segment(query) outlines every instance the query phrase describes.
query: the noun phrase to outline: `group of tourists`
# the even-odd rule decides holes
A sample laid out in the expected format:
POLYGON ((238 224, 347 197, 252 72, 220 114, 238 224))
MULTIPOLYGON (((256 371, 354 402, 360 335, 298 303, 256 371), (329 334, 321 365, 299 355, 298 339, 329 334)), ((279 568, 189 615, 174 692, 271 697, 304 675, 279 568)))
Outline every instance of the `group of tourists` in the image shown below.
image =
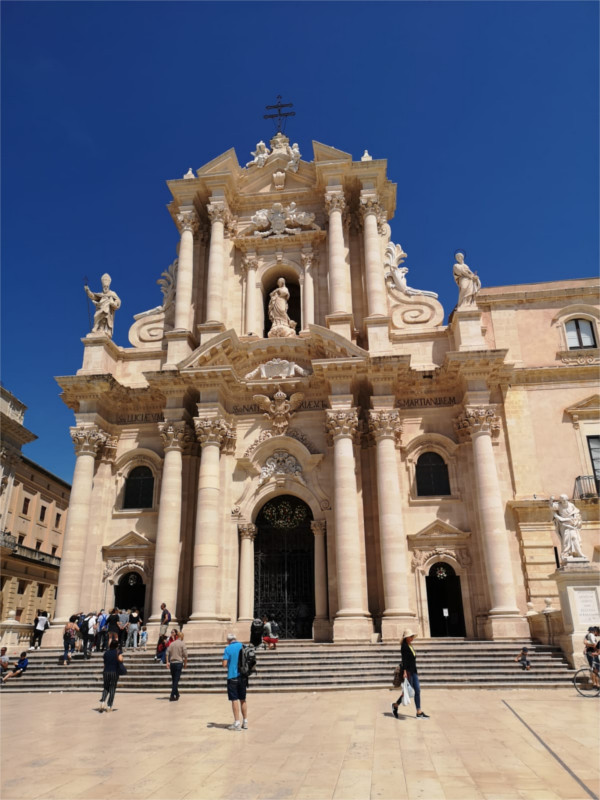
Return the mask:
POLYGON ((279 625, 272 616, 269 620, 269 616, 263 614, 262 618, 256 617, 251 624, 250 633, 250 642, 255 647, 262 647, 265 649, 276 650, 279 639, 279 625))
POLYGON ((17 661, 11 664, 6 647, 2 647, 0 650, 0 671, 2 675, 1 683, 3 684, 8 680, 12 678, 19 678, 26 672, 29 662, 27 655, 27 651, 23 651, 17 661))
POLYGON ((63 639, 64 651, 62 661, 65 666, 71 663, 72 654, 77 651, 81 652, 85 658, 90 659, 93 651, 103 652, 110 648, 111 644, 115 641, 120 649, 129 648, 146 650, 148 638, 147 629, 137 608, 125 609, 119 609, 115 607, 108 613, 103 609, 98 612, 80 613, 72 615, 66 624, 63 633, 63 639))

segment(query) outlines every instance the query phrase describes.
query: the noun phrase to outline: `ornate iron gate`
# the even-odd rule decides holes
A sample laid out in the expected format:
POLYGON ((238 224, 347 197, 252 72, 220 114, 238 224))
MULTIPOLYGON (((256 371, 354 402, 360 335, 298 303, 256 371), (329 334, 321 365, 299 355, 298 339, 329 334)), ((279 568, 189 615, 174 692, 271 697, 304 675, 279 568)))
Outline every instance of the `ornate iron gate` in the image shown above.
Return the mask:
POLYGON ((255 543, 255 582, 254 611, 256 617, 266 614, 280 625, 280 638, 312 638, 312 624, 314 617, 314 537, 310 527, 312 516, 310 509, 304 502, 292 496, 285 495, 268 502, 261 510, 256 521, 258 531, 255 543))

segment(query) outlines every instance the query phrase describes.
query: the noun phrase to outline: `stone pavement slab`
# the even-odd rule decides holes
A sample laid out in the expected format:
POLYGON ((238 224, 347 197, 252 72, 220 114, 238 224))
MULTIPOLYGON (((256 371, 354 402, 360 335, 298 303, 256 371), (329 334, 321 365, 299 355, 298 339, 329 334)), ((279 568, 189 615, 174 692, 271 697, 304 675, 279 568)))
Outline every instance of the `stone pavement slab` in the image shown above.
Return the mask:
POLYGON ((249 694, 249 731, 229 732, 232 710, 224 695, 186 695, 183 684, 181 702, 169 704, 163 696, 117 693, 114 713, 97 713, 99 695, 86 693, 12 694, 1 695, 1 797, 5 800, 172 800, 471 800, 587 800, 600 794, 599 743, 599 699, 579 697, 571 688, 556 690, 425 690, 422 699, 430 720, 416 720, 413 706, 394 720, 389 707, 394 694, 386 690, 319 693, 249 694))

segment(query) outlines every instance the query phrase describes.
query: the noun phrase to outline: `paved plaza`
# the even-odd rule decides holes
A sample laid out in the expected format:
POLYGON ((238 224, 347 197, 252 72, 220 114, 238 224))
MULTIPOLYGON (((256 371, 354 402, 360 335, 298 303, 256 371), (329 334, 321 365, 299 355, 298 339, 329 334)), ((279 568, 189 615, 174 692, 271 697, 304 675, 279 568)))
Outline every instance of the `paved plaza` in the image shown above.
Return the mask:
POLYGON ((2 800, 92 798, 133 800, 145 798, 234 799, 268 798, 386 800, 547 800, 591 798, 599 795, 599 700, 578 697, 573 690, 424 690, 423 707, 432 717, 428 720, 415 720, 413 706, 407 716, 395 720, 389 706, 395 693, 383 690, 318 693, 249 694, 249 730, 229 732, 230 706, 224 695, 185 695, 185 679, 180 703, 168 703, 166 696, 117 693, 113 714, 98 714, 98 694, 6 694, 2 695, 2 800))

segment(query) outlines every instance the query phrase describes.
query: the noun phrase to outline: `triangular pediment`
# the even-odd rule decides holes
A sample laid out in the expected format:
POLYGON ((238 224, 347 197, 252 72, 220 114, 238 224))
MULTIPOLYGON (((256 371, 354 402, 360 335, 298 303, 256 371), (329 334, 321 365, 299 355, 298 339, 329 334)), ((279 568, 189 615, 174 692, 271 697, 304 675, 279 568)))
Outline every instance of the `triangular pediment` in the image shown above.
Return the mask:
POLYGON ((595 394, 565 409, 565 413, 572 417, 574 421, 576 419, 597 419, 600 415, 600 394, 595 394))
POLYGON ((352 162, 352 156, 338 149, 313 140, 314 162, 321 162, 334 161, 345 162, 352 162))
POLYGON ((134 550, 146 550, 151 549, 155 546, 147 538, 134 531, 130 531, 110 544, 103 547, 103 551, 108 555, 118 552, 134 550))
POLYGON ((240 184, 239 195, 245 196, 274 194, 272 202, 279 201, 285 202, 285 193, 311 191, 315 186, 315 175, 314 166, 301 161, 297 172, 285 171, 290 157, 277 155, 275 157, 271 157, 264 167, 260 168, 254 167, 248 169, 242 186, 240 184), (278 172, 284 174, 283 189, 276 189, 273 175, 278 172))
POLYGON ((420 531, 414 534, 408 536, 409 541, 416 543, 423 543, 421 542, 433 543, 445 541, 463 541, 470 538, 471 533, 467 531, 463 531, 455 527, 449 523, 439 519, 436 519, 420 531))
POLYGON ((197 172, 198 178, 203 178, 216 174, 229 173, 235 175, 239 174, 241 170, 234 147, 230 149, 210 161, 201 167, 197 172))

